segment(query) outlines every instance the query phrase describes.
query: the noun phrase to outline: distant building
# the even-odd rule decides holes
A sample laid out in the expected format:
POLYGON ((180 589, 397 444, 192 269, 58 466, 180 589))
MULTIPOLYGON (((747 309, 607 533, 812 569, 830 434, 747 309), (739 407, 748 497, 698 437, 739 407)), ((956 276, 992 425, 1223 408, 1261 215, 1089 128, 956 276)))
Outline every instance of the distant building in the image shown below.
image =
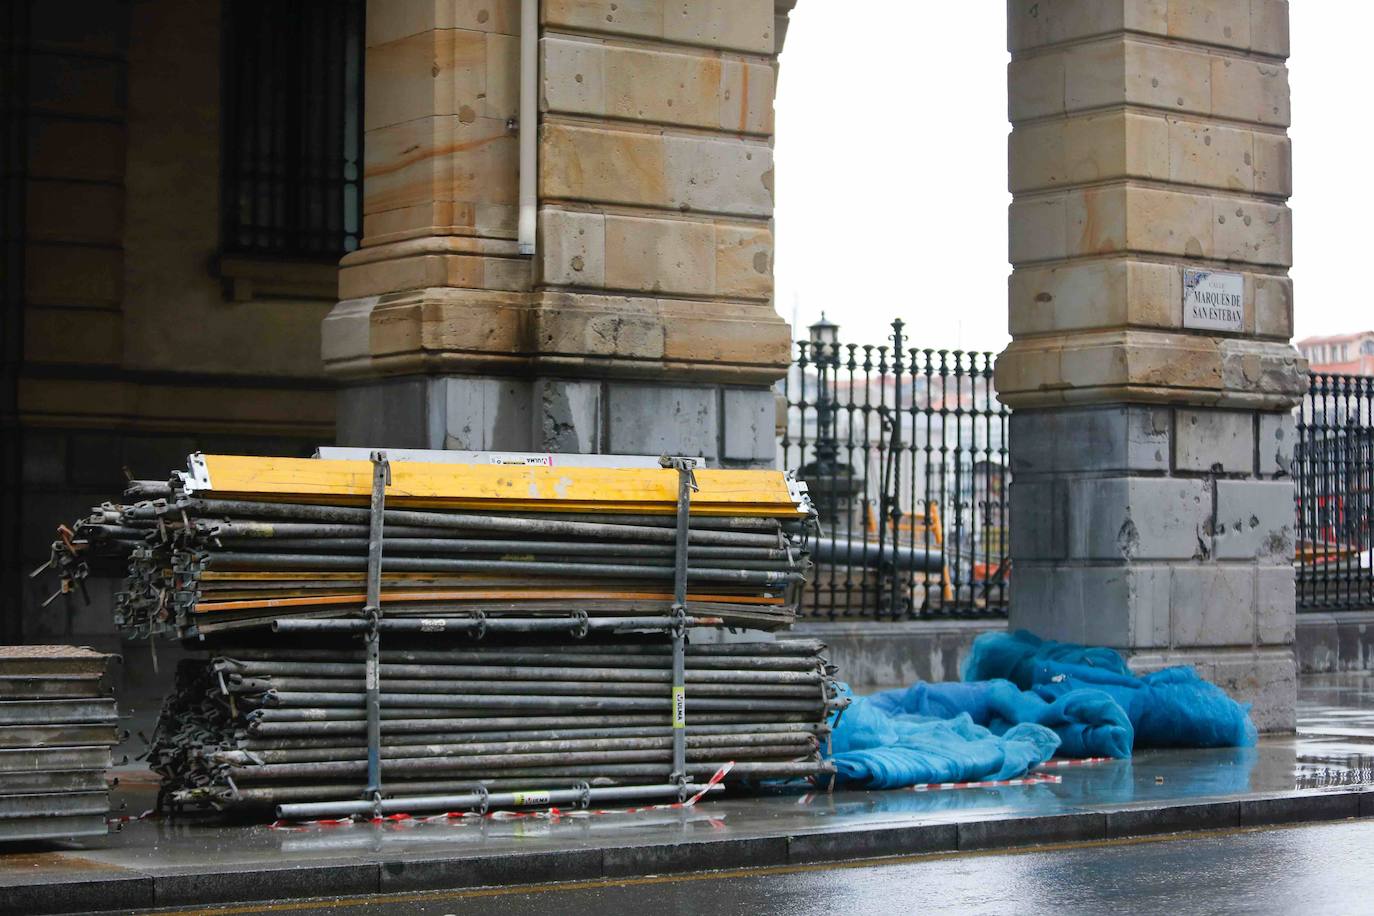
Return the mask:
POLYGON ((1374 330, 1349 334, 1307 338, 1298 342, 1296 347, 1310 363, 1312 372, 1374 376, 1374 330))

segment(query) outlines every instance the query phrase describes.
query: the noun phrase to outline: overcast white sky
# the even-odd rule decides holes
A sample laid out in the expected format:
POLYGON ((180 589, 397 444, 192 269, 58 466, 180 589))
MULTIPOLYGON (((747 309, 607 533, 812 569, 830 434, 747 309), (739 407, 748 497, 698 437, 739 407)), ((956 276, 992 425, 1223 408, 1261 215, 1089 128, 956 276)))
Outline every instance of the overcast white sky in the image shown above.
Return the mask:
MULTIPOLYGON (((792 14, 777 92, 776 303, 799 337, 824 309, 850 343, 882 343, 891 317, 901 316, 915 335, 911 345, 1000 350, 1008 340, 1006 329, 1006 162, 1005 11, 1001 0, 933 4, 916 0, 802 0, 792 14)), ((1374 200, 1370 155, 1368 35, 1374 32, 1374 3, 1367 0, 1300 0, 1291 6, 1294 172, 1296 337, 1371 329, 1374 316, 1361 265, 1369 261, 1370 233, 1366 219, 1374 200)))

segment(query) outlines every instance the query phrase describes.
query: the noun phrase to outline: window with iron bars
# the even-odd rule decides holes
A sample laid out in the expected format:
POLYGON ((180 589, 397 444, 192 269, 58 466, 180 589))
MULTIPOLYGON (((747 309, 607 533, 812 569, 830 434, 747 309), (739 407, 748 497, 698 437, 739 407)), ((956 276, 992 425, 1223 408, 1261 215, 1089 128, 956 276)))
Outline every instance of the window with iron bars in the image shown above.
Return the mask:
POLYGON ((221 249, 226 254, 301 260, 331 261, 358 247, 361 235, 364 30, 365 0, 229 0, 225 4, 222 86, 223 130, 221 249))

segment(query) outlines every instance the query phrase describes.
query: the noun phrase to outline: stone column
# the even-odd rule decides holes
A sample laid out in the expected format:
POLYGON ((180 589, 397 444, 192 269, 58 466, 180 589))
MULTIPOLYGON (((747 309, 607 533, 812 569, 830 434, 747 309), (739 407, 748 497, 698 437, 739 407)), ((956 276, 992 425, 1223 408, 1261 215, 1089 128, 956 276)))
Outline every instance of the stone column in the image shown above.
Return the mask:
POLYGON ((621 453, 686 453, 737 466, 773 463, 774 404, 767 386, 785 373, 791 333, 772 308, 772 104, 774 80, 773 0, 605 2, 542 0, 539 51, 538 251, 531 258, 517 251, 519 4, 513 0, 414 0, 368 4, 364 246, 341 262, 341 301, 324 323, 326 369, 349 383, 340 400, 339 441, 350 444, 621 453))
POLYGON ((1261 729, 1292 729, 1295 719, 1292 443, 1291 409, 1306 387, 1305 364, 1289 343, 1292 327, 1290 176, 1287 3, 1282 0, 1008 0, 1011 215, 1010 345, 997 364, 997 389, 1014 410, 1011 432, 1013 585, 1011 624, 1056 639, 1108 645, 1130 652, 1140 670, 1186 662, 1254 705, 1261 729), (1239 274, 1240 314, 1186 310, 1184 286, 1198 270, 1239 274))

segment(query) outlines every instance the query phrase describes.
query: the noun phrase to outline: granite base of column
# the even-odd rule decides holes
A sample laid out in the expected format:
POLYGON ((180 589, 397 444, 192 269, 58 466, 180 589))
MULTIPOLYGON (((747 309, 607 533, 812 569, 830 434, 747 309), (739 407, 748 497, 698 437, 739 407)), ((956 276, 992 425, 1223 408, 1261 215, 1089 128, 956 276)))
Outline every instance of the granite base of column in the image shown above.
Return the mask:
POLYGON ((1294 729, 1296 696, 1293 485, 1287 474, 1293 439, 1291 415, 1264 412, 1179 406, 1113 405, 1089 408, 1018 410, 1012 417, 1011 549, 1013 558, 1010 624, 1049 639, 1112 647, 1125 652, 1142 671, 1174 664, 1191 664, 1242 702, 1252 702, 1255 722, 1265 732, 1294 729))
POLYGON ((777 459, 775 396, 771 388, 717 385, 679 385, 643 381, 546 378, 523 379, 486 376, 434 376, 375 380, 342 388, 338 408, 338 441, 340 445, 374 447, 561 452, 591 454, 669 454, 699 457, 714 467, 773 467, 777 459))

